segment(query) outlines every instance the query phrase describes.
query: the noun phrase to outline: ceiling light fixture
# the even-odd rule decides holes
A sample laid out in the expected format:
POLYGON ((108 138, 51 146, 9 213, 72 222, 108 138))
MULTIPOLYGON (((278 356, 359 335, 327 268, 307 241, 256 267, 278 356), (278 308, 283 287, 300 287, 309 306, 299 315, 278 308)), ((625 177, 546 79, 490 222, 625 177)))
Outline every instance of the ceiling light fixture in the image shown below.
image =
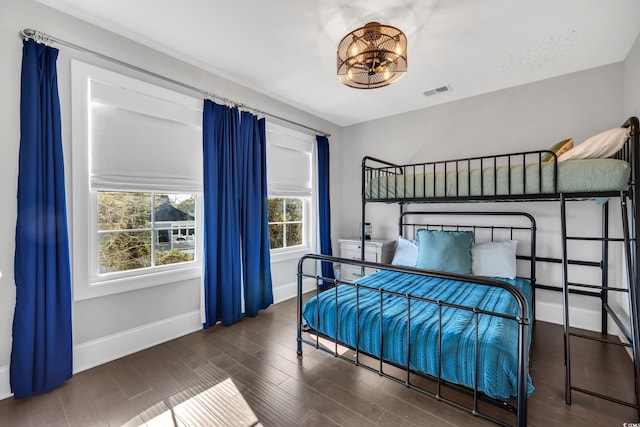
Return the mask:
POLYGON ((348 86, 361 89, 371 89, 386 86, 402 77, 407 70, 407 39, 405 34, 397 28, 375 22, 369 22, 364 26, 349 33, 340 41, 337 51, 337 71, 338 77, 342 83, 348 86))

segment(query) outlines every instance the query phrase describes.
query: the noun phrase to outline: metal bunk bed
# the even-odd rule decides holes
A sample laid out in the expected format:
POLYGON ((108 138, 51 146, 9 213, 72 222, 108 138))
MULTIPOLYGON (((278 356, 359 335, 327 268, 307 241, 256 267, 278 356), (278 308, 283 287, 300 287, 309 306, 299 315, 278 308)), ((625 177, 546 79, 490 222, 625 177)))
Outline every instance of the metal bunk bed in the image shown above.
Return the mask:
MULTIPOLYGON (((366 204, 374 202, 399 203, 401 216, 408 204, 416 203, 495 202, 532 201, 558 201, 560 206, 562 258, 537 257, 537 261, 562 264, 562 286, 552 286, 534 283, 535 288, 562 292, 564 333, 565 387, 565 402, 571 404, 572 391, 583 393, 636 409, 640 418, 640 388, 639 332, 638 266, 640 262, 640 253, 638 249, 637 232, 640 226, 640 215, 638 211, 640 168, 640 127, 637 117, 631 117, 620 127, 629 128, 629 137, 623 148, 611 159, 600 159, 608 162, 621 161, 629 166, 628 180, 622 187, 619 182, 608 187, 597 188, 599 178, 595 178, 595 188, 588 183, 586 191, 573 187, 563 188, 561 168, 554 153, 546 150, 405 165, 399 165, 366 156, 362 162, 362 225, 366 223, 366 204), (631 402, 574 386, 571 377, 571 337, 598 341, 629 347, 632 354, 636 395, 631 402), (569 312, 569 294, 590 296, 601 299, 601 332, 606 335, 609 316, 614 321, 624 337, 622 342, 594 337, 576 332, 571 327, 569 312), (567 202, 585 199, 606 199, 602 206, 602 229, 600 237, 584 237, 567 235, 567 202), (610 244, 618 242, 623 245, 627 282, 625 287, 611 286, 608 273, 610 244), (573 259, 569 256, 568 241, 601 242, 602 259, 597 262, 573 259), (594 267, 601 270, 600 284, 595 285, 570 281, 570 266, 594 267), (610 237, 609 199, 619 199, 621 214, 622 237, 610 237), (628 294, 629 321, 625 323, 609 304, 610 293, 619 292, 628 294), (551 155, 554 161, 544 164, 542 160, 545 155, 551 155)), ((364 260, 364 240, 361 246, 364 260)))
MULTIPOLYGON (((586 167, 588 173, 582 175, 584 180, 592 182, 582 189, 564 182, 576 172, 565 161, 559 166, 555 153, 547 150, 406 165, 399 165, 369 157, 364 158, 362 164, 362 261, 315 255, 304 256, 298 264, 298 353, 302 355, 302 343, 307 343, 387 376, 381 355, 373 367, 361 362, 358 356, 371 356, 359 350, 356 339, 354 358, 345 356, 337 350, 341 344, 336 337, 328 337, 330 345, 322 345, 317 330, 314 340, 303 337, 304 332, 314 332, 302 319, 303 302, 302 283, 303 278, 313 278, 317 284, 316 296, 327 290, 334 290, 343 285, 366 289, 366 285, 321 277, 313 272, 305 272, 305 262, 347 263, 360 266, 364 275, 365 268, 386 269, 413 274, 450 278, 455 275, 365 262, 365 244, 366 204, 376 202, 400 204, 400 230, 401 236, 406 206, 416 203, 547 201, 560 202, 561 258, 535 256, 535 233, 532 234, 532 253, 518 258, 531 260, 532 271, 530 279, 533 288, 562 292, 563 305, 565 378, 565 401, 570 404, 573 390, 637 409, 640 418, 639 383, 640 374, 639 347, 639 332, 638 267, 640 260, 637 239, 640 216, 638 210, 640 162, 640 127, 637 118, 631 117, 621 126, 629 129, 629 137, 624 146, 612 159, 590 160, 586 167), (636 393, 632 403, 574 386, 571 379, 571 338, 594 339, 571 329, 569 314, 569 294, 584 295, 599 298, 601 302, 602 332, 606 334, 609 316, 615 322, 626 342, 612 341, 613 345, 623 345, 631 348, 636 393), (570 236, 567 231, 567 201, 597 198, 607 199, 602 205, 602 231, 599 237, 570 236), (609 246, 615 243, 623 245, 627 282, 625 287, 616 287, 609 283, 609 246), (597 262, 573 259, 569 255, 569 241, 591 241, 600 243, 602 259, 597 262), (562 267, 562 283, 558 287, 536 283, 535 262, 554 263, 562 267), (572 266, 593 267, 601 269, 600 284, 580 284, 569 279, 572 266), (621 212, 622 237, 610 237, 609 199, 619 199, 621 212), (625 323, 609 304, 609 295, 615 292, 628 293, 629 321, 625 323), (600 178, 590 179, 597 168, 609 170, 618 169, 621 163, 629 169, 618 174, 617 182, 601 185, 600 178), (544 156, 551 156, 554 161, 543 163, 544 156)), ((526 399, 524 375, 528 356, 520 344, 520 367, 516 409, 512 407, 518 426, 526 426, 526 399)), ((478 412, 478 400, 488 400, 476 388, 467 389, 473 397, 473 403, 464 407, 453 401, 449 403, 502 425, 506 422, 478 412)), ((521 310, 515 317, 520 326, 520 343, 528 337, 529 308, 515 292, 513 297, 520 302, 521 310)), ((438 388, 436 392, 426 391, 409 380, 415 373, 406 363, 406 379, 394 378, 441 401, 440 386, 447 383, 439 375, 435 378, 438 388)), ((491 286, 505 286, 485 278, 459 278, 491 286)), ((609 342, 596 337, 598 341, 609 342)))

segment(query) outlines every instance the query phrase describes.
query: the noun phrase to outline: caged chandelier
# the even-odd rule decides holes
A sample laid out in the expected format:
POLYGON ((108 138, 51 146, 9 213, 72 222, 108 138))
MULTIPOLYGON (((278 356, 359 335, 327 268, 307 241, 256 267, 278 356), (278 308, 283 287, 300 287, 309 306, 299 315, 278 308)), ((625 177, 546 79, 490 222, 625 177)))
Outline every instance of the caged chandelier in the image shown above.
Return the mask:
POLYGON ((338 77, 343 84, 351 87, 363 89, 371 89, 386 86, 401 78, 407 70, 407 39, 405 34, 397 28, 375 22, 369 22, 364 26, 349 33, 340 41, 337 51, 337 71, 338 77))

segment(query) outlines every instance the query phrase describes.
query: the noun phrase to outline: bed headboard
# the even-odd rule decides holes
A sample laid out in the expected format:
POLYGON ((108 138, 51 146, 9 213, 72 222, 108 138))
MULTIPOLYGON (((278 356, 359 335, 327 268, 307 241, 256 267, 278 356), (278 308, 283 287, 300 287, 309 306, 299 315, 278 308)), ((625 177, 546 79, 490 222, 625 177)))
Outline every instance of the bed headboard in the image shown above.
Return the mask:
POLYGON ((417 229, 444 230, 469 230, 473 231, 476 242, 481 242, 507 240, 518 240, 517 253, 517 259, 529 263, 528 273, 529 277, 524 274, 519 275, 528 279, 535 285, 536 275, 536 222, 533 216, 525 212, 475 211, 407 211, 400 214, 399 225, 399 235, 410 240, 415 240, 417 229))

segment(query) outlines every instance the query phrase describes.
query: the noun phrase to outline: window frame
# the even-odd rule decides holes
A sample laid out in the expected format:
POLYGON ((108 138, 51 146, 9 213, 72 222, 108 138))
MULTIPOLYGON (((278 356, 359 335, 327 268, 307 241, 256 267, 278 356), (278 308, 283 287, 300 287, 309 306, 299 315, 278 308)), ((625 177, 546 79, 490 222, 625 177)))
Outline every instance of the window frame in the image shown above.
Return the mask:
POLYGON ((267 157, 269 154, 269 132, 272 131, 280 132, 301 139, 307 139, 311 146, 310 157, 311 188, 310 193, 306 195, 275 191, 271 189, 271 186, 267 182, 268 198, 299 198, 303 200, 303 245, 273 249, 270 250, 270 257, 272 262, 279 262, 297 259, 310 252, 316 252, 317 238, 317 151, 315 136, 277 124, 271 122, 267 122, 267 157))
POLYGON ((98 227, 97 223, 98 207, 98 190, 90 187, 91 157, 89 140, 90 124, 90 80, 107 82, 171 101, 182 103, 192 108, 202 109, 201 99, 182 94, 138 79, 121 72, 114 72, 73 59, 71 59, 71 109, 73 118, 71 127, 73 195, 72 202, 72 262, 74 301, 82 300, 198 278, 202 276, 203 238, 202 233, 203 228, 202 219, 203 206, 201 189, 197 191, 188 190, 174 191, 148 186, 128 186, 120 188, 100 188, 99 191, 156 193, 161 194, 195 194, 195 213, 196 243, 194 261, 111 273, 106 276, 98 273, 98 227))
POLYGON ((286 241, 286 224, 302 224, 302 244, 293 246, 286 246, 279 248, 271 249, 271 254, 276 254, 290 252, 305 249, 307 250, 311 248, 308 242, 310 235, 309 225, 310 197, 290 196, 269 196, 268 199, 282 199, 284 204, 284 199, 299 199, 302 203, 302 221, 286 221, 286 216, 283 211, 284 221, 280 221, 268 222, 269 225, 274 224, 283 224, 284 228, 283 237, 286 241))
MULTIPOLYGON (((199 197, 196 193, 189 193, 195 196, 195 215, 193 227, 168 228, 163 228, 157 227, 153 212, 155 207, 155 196, 159 194, 179 194, 175 193, 139 191, 141 193, 150 194, 152 203, 151 207, 152 211, 151 216, 150 227, 127 230, 123 229, 113 230, 99 230, 97 221, 93 222, 94 228, 92 236, 97 236, 92 241, 90 259, 91 265, 89 270, 93 273, 89 281, 104 283, 111 282, 120 279, 131 277, 137 277, 155 272, 160 272, 178 270, 188 270, 192 268, 193 264, 199 264, 199 260, 197 248, 200 239, 198 231, 198 212, 201 211, 199 197), (194 260, 180 263, 160 265, 153 265, 149 267, 106 273, 100 273, 99 256, 99 241, 101 235, 122 232, 143 232, 147 231, 151 233, 151 259, 153 264, 155 256, 156 247, 158 243, 157 236, 159 231, 167 231, 172 239, 174 230, 192 229, 193 228, 196 236, 196 244, 194 248, 194 260)), ((98 193, 101 191, 92 191, 95 195, 96 214, 95 218, 97 218, 98 204, 98 193)), ((113 191, 116 192, 128 193, 133 191, 113 191)))
MULTIPOLYGON (((303 245, 273 249, 270 250, 270 257, 272 262, 277 262, 297 259, 310 252, 315 252, 316 248, 315 217, 315 204, 313 195, 308 197, 303 197, 303 245)), ((277 198, 284 197, 269 194, 268 198, 277 198)))

